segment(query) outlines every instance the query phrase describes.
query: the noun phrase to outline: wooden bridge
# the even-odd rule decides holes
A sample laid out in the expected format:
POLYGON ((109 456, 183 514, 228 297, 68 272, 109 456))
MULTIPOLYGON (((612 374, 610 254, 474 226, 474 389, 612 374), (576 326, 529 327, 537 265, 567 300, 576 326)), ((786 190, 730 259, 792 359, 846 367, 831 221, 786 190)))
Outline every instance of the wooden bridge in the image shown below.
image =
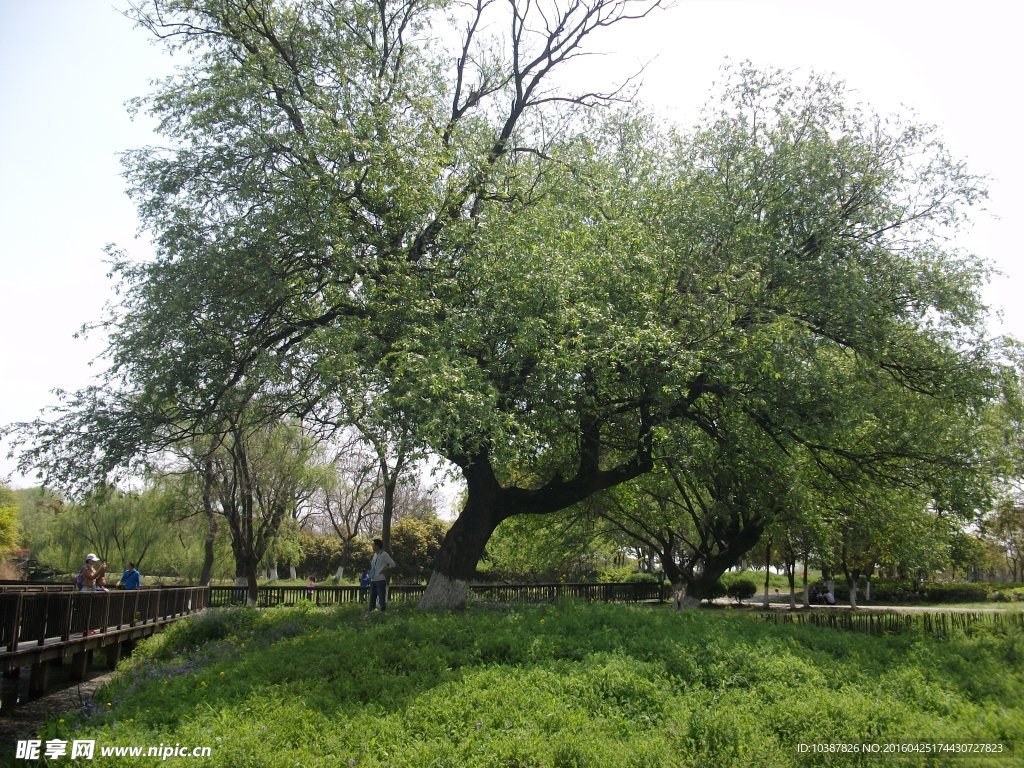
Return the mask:
POLYGON ((177 619, 203 609, 207 605, 209 590, 205 587, 149 588, 93 593, 77 592, 65 585, 25 586, 2 585, 0 592, 0 663, 3 673, 3 687, 0 691, 0 708, 5 709, 15 703, 22 669, 30 668, 29 697, 45 694, 50 667, 54 665, 70 665, 70 679, 84 680, 94 651, 101 649, 105 652, 107 664, 112 668, 136 640, 152 634, 177 619))

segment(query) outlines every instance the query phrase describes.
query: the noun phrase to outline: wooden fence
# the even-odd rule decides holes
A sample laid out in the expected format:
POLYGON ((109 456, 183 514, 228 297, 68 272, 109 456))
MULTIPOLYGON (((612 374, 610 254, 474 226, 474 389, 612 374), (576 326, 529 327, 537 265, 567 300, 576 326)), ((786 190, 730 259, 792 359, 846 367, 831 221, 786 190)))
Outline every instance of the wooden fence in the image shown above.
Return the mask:
POLYGON ((917 632, 934 637, 970 636, 973 632, 987 628, 1008 628, 1024 630, 1024 612, 925 611, 921 612, 870 612, 856 613, 848 611, 810 612, 782 612, 756 613, 760 620, 778 624, 804 624, 876 635, 917 632))
MULTIPOLYGON (((639 602, 665 599, 663 588, 657 583, 638 582, 634 583, 594 583, 514 585, 478 584, 470 585, 470 594, 482 602, 507 603, 535 603, 552 602, 565 598, 604 602, 639 602)), ((368 593, 357 586, 317 586, 310 592, 307 586, 263 586, 258 588, 257 606, 293 605, 308 602, 318 605, 352 604, 368 601, 368 593)), ((214 607, 246 603, 247 588, 243 586, 211 586, 208 605, 214 607)), ((397 585, 389 585, 388 596, 390 602, 416 602, 427 587, 421 585, 397 585)))

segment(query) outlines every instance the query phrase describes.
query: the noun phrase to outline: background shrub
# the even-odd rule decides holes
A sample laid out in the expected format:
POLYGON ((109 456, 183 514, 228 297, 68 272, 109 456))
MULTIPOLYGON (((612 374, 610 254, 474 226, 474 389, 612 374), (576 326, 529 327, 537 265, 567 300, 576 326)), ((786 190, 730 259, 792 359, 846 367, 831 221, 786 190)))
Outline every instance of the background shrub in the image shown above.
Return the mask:
POLYGON ((740 603, 744 600, 754 596, 757 592, 757 586, 754 582, 747 579, 738 579, 729 583, 726 588, 726 595, 740 603))

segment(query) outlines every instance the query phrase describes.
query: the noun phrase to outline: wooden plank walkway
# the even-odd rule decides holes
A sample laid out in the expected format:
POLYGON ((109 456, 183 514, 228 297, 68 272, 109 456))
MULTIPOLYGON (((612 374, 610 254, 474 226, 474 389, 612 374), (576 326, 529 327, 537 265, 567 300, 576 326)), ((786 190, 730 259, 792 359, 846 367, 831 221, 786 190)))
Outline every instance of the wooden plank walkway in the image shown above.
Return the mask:
POLYGON ((0 708, 13 704, 10 689, 16 690, 21 669, 31 668, 30 696, 45 694, 49 667, 52 663, 71 664, 71 678, 83 679, 93 650, 105 649, 108 663, 113 667, 126 644, 154 633, 171 622, 204 609, 208 603, 209 590, 204 587, 177 587, 91 593, 62 590, 0 591, 0 668, 3 672, 5 696, 0 692, 0 708))

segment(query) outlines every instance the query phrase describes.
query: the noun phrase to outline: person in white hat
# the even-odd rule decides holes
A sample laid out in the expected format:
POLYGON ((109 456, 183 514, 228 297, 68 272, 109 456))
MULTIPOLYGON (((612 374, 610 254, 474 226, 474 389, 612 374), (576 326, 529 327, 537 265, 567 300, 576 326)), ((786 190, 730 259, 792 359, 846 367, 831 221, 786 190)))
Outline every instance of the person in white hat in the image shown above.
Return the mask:
POLYGON ((93 553, 89 553, 86 557, 85 563, 80 569, 77 581, 80 591, 85 592, 89 592, 96 591, 98 581, 104 577, 108 567, 106 562, 100 562, 99 558, 93 553))

